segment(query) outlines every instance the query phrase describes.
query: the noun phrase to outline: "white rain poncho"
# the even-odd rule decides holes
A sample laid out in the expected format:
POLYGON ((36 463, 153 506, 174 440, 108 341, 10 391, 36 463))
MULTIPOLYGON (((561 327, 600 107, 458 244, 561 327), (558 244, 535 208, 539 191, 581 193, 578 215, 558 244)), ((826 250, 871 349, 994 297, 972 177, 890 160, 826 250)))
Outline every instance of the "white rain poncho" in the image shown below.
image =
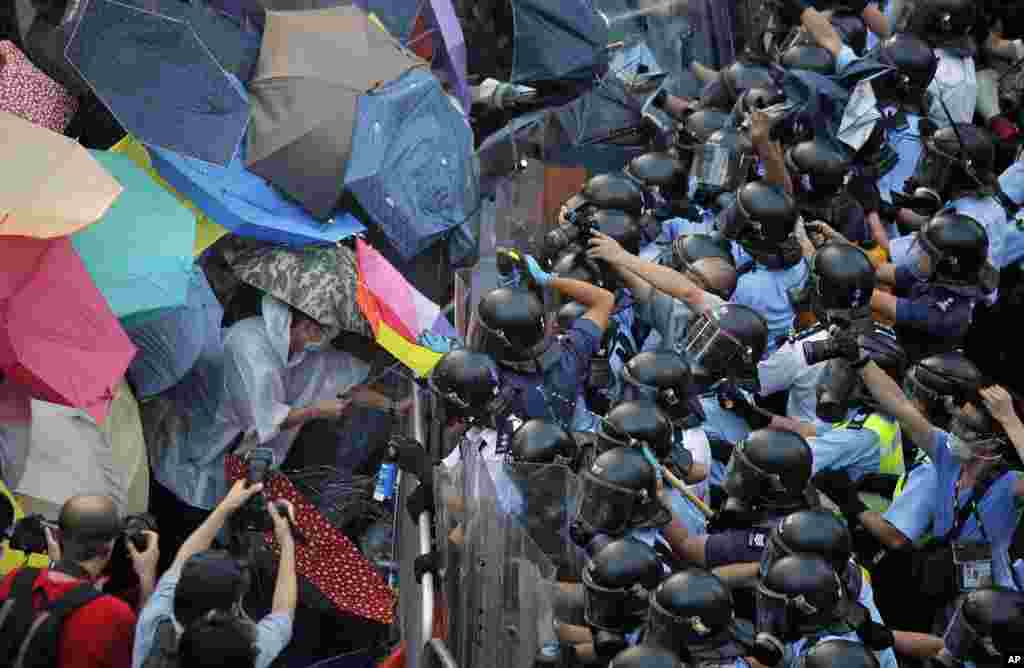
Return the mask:
POLYGON ((228 491, 223 460, 240 435, 244 445, 258 445, 274 449, 276 465, 284 460, 300 428, 280 429, 289 412, 344 393, 367 378, 370 366, 346 352, 331 349, 315 352, 301 352, 289 359, 291 312, 288 305, 266 294, 262 303, 262 316, 245 319, 232 326, 225 334, 222 359, 201 361, 171 393, 170 402, 153 421, 147 420, 147 442, 151 446, 156 479, 185 502, 197 508, 212 509, 228 491))

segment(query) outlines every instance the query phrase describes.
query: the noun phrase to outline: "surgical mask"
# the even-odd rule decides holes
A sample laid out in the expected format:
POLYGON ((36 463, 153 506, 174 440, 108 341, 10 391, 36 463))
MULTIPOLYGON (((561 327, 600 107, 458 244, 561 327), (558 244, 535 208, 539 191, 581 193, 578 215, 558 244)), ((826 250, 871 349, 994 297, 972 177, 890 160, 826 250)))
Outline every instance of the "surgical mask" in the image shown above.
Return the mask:
POLYGON ((977 460, 992 462, 1000 460, 1002 456, 996 453, 1003 440, 994 434, 984 434, 973 429, 960 417, 955 417, 950 421, 947 445, 951 453, 960 461, 977 460))

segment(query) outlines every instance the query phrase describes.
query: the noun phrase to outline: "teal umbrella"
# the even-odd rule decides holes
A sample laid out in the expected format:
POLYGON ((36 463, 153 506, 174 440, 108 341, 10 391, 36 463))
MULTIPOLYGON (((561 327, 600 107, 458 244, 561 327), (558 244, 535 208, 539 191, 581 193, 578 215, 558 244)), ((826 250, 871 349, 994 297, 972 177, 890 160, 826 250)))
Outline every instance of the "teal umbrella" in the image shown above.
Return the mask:
POLYGON ((125 323, 137 324, 159 315, 166 309, 184 305, 187 301, 192 253, 196 233, 194 215, 126 156, 105 151, 90 151, 94 158, 119 181, 124 189, 122 194, 99 221, 73 234, 71 240, 89 273, 114 312, 125 323))

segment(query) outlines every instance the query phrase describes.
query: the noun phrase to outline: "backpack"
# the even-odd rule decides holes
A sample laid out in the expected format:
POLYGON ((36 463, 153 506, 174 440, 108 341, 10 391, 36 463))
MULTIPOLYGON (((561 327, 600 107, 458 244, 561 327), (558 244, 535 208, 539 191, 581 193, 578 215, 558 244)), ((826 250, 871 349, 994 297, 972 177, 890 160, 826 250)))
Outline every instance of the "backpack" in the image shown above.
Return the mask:
POLYGON ((89 583, 82 583, 56 600, 47 602, 43 608, 36 610, 33 606, 34 583, 42 570, 31 568, 22 568, 14 577, 8 597, 0 606, 0 665, 16 668, 57 668, 60 664, 60 636, 65 619, 78 609, 105 595, 89 583))
POLYGON ((178 633, 170 618, 164 618, 157 625, 154 641, 149 654, 142 663, 142 668, 175 668, 179 665, 178 648, 178 633))

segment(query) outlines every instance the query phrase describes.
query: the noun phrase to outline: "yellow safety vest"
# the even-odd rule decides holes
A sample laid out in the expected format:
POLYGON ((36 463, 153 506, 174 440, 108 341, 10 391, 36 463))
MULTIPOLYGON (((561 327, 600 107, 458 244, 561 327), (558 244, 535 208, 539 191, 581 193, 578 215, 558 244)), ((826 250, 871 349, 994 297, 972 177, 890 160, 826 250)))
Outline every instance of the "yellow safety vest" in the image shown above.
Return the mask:
MULTIPOLYGON (((48 556, 37 554, 27 555, 23 552, 14 550, 9 548, 8 542, 5 538, 0 544, 0 577, 13 570, 26 565, 35 568, 44 568, 48 566, 49 562, 48 556)), ((8 500, 14 508, 14 520, 18 521, 24 517, 24 512, 14 496, 2 481, 0 481, 0 494, 8 500)))
POLYGON ((901 434, 899 423, 875 413, 869 415, 859 414, 852 419, 838 424, 836 428, 868 429, 874 432, 879 438, 880 461, 879 473, 901 476, 905 473, 901 434))

